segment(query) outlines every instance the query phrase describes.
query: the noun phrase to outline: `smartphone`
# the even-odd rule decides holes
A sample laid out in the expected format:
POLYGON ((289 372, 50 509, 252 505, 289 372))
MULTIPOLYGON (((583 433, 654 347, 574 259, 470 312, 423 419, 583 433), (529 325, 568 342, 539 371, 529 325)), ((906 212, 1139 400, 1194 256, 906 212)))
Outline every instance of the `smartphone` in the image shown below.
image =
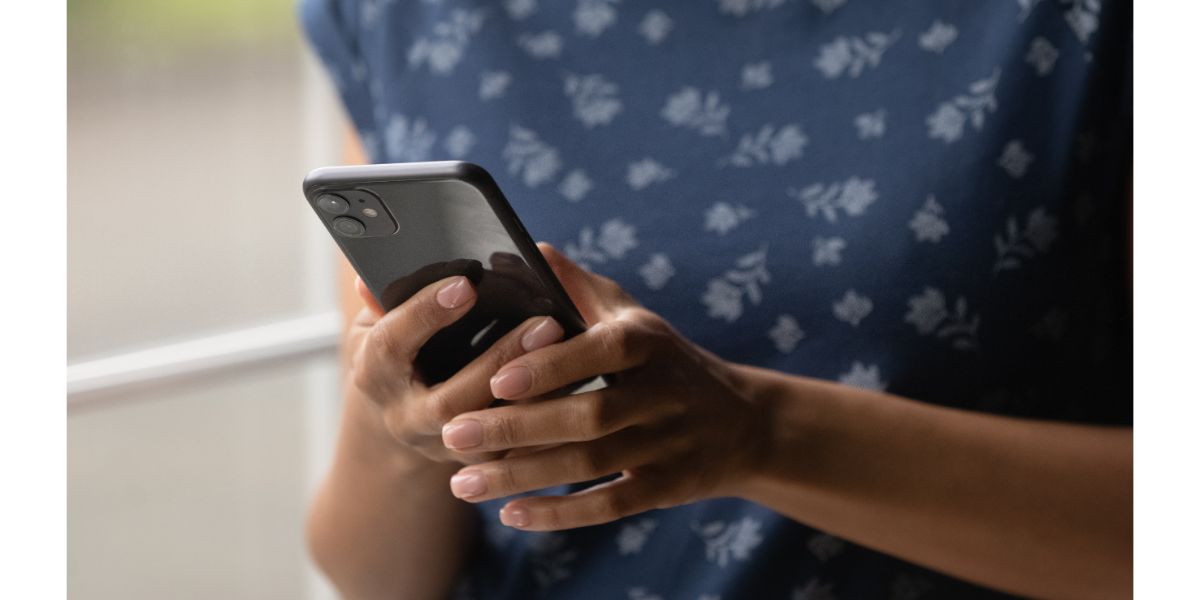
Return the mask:
POLYGON ((556 319, 568 338, 584 331, 586 324, 490 174, 478 165, 457 161, 441 161, 318 168, 309 173, 302 184, 306 199, 381 306, 389 311, 432 282, 456 275, 466 276, 477 289, 477 302, 465 316, 433 336, 419 352, 414 365, 428 385, 446 380, 529 317, 545 315, 556 319))

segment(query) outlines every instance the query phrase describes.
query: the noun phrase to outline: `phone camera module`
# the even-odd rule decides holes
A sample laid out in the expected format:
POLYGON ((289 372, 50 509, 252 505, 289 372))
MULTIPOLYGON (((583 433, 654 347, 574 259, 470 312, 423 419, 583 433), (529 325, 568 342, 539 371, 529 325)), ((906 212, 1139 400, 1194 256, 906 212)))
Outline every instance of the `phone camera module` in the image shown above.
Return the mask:
POLYGON ((358 237, 363 235, 366 231, 365 225, 360 221, 351 217, 339 217, 333 220, 332 225, 333 229, 340 234, 349 237, 358 237))
POLYGON ((328 213, 336 215, 345 214, 349 209, 349 203, 341 197, 330 194, 323 194, 317 200, 317 204, 320 209, 328 213))

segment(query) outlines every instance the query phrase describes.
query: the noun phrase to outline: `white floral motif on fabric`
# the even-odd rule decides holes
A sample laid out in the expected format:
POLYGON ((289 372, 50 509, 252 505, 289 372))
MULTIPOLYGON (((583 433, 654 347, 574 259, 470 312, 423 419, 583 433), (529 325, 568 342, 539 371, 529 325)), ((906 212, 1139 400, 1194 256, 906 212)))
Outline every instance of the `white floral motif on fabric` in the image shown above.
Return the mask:
POLYGON ((743 517, 740 521, 729 523, 717 521, 698 526, 693 526, 694 531, 704 541, 706 559, 720 567, 726 567, 732 561, 748 561, 753 551, 763 540, 761 533, 761 522, 751 517, 743 517))
POLYGON ((944 217, 946 210, 937 202, 935 197, 931 194, 927 198, 924 204, 917 211, 909 222, 909 228, 913 231, 916 241, 938 243, 950 231, 949 226, 944 217))
POLYGON ((872 312, 874 304, 871 299, 851 289, 846 291, 841 299, 833 303, 832 308, 833 313, 836 318, 855 327, 872 312))
MULTIPOLYGON (((839 375, 838 380, 842 384, 863 389, 884 392, 888 383, 882 380, 880 369, 877 365, 866 365, 856 360, 851 366, 849 371, 839 375)), ((818 550, 813 550, 815 555, 818 550)))
POLYGON ((793 351, 801 340, 805 339, 805 334, 794 317, 790 315, 785 314, 779 316, 774 325, 768 332, 768 337, 771 339, 777 350, 785 354, 793 351))
POLYGON ((574 116, 588 128, 609 124, 621 111, 623 106, 621 101, 617 96, 619 90, 617 86, 600 74, 582 75, 568 74, 564 82, 564 92, 572 101, 574 116))
POLYGON ((758 90, 770 87, 774 80, 770 62, 766 61, 744 64, 741 73, 741 80, 740 87, 744 90, 758 90))
POLYGON ((721 13, 729 14, 740 17, 755 12, 773 9, 783 5, 787 0, 717 0, 718 6, 721 13))
POLYGON ((735 228, 743 222, 755 216, 755 211, 743 205, 734 205, 724 202, 717 202, 705 211, 705 223, 704 230, 713 231, 722 236, 735 228))
POLYGON ((839 265, 842 261, 842 253, 847 246, 846 240, 840 237, 833 237, 827 238, 818 236, 813 239, 811 243, 812 249, 812 264, 818 267, 839 265))
POLYGON ((858 132, 858 138, 862 140, 882 138, 886 131, 886 110, 882 109, 877 110, 869 113, 863 113, 856 116, 854 120, 854 124, 858 132))
POLYGON ((508 72, 498 71, 494 72, 488 71, 481 74, 479 89, 479 96, 482 101, 491 100, 502 97, 505 93, 512 80, 511 76, 508 72))
POLYGON ((1024 146, 1020 140, 1014 140, 1007 143, 997 161, 997 165, 1015 179, 1023 177, 1035 158, 1024 146))
POLYGON ((759 304, 762 299, 761 286, 770 282, 771 278, 766 266, 767 248, 765 244, 760 250, 745 255, 736 260, 736 268, 726 271, 722 276, 709 280, 707 289, 701 299, 707 308, 707 313, 711 317, 733 322, 742 316, 744 308, 744 300, 753 305, 759 304))
POLYGON ((451 12, 449 20, 438 23, 432 27, 428 35, 417 38, 409 49, 407 55, 409 65, 415 67, 424 64, 435 74, 448 75, 461 61, 472 36, 480 30, 484 23, 486 11, 482 10, 467 11, 459 9, 451 12))
POLYGON ((693 87, 684 87, 669 97, 661 112, 662 117, 674 126, 693 130, 704 136, 717 136, 725 133, 725 123, 730 111, 729 105, 721 101, 719 93, 713 90, 706 94, 693 87))
POLYGON ((388 122, 385 132, 385 147, 390 160, 398 162, 423 161, 432 159, 432 151, 437 139, 436 133, 430 129, 426 121, 419 118, 411 120, 403 115, 394 115, 388 122))
POLYGON ((659 10, 652 10, 647 13, 638 26, 638 31, 649 45, 658 45, 666 38, 673 28, 673 21, 667 14, 659 10))
POLYGON ((1027 215, 1024 227, 1020 227, 1015 217, 1008 218, 1003 232, 995 235, 993 239, 997 257, 993 272, 1018 269, 1026 261, 1040 254, 1046 253, 1058 236, 1058 219, 1047 211, 1044 207, 1037 207, 1027 215))
POLYGON ((834 79, 845 75, 851 78, 857 78, 869 67, 878 67, 882 60, 884 54, 900 37, 899 30, 888 34, 874 31, 861 36, 842 36, 821 47, 818 57, 812 63, 827 79, 834 79))
POLYGON ((959 297, 952 308, 948 306, 946 297, 938 288, 926 287, 922 293, 909 299, 908 303, 909 309, 904 318, 905 322, 912 324, 920 335, 931 335, 948 341, 955 348, 961 350, 970 350, 978 347, 978 333, 980 318, 978 314, 972 315, 968 310, 966 298, 959 297))
POLYGON ((935 20, 926 31, 921 34, 918 39, 918 43, 921 48, 927 51, 940 54, 957 39, 958 33, 955 27, 939 20, 935 20))
POLYGON ((626 181, 630 188, 636 191, 644 189, 653 184, 667 181, 675 177, 675 171, 650 158, 646 158, 629 164, 626 176, 626 181))
POLYGON ((656 253, 651 256, 648 262, 638 269, 638 273, 642 278, 647 287, 653 290, 659 290, 666 286, 666 285, 675 274, 675 270, 668 256, 661 253, 656 253))
POLYGON ((559 57, 562 51, 563 42, 561 36, 553 31, 544 31, 536 34, 524 34, 518 37, 518 45, 524 49, 531 57, 539 59, 549 59, 559 57))
POLYGON ((748 133, 742 136, 736 149, 728 156, 718 161, 719 166, 751 167, 758 165, 772 165, 781 166, 801 158, 809 140, 798 124, 785 125, 777 129, 772 123, 763 126, 754 134, 748 133))
POLYGON ((558 151, 542 140, 534 131, 514 124, 509 130, 509 140, 501 155, 507 163, 509 173, 520 175, 523 182, 530 187, 538 187, 554 178, 562 166, 558 151))
POLYGON ((813 184, 802 189, 788 188, 787 194, 803 203, 808 217, 820 216, 830 223, 837 222, 839 213, 852 217, 860 217, 865 213, 868 207, 878 199, 874 181, 853 176, 842 182, 835 182, 827 184, 813 184))
POLYGON ((1031 41, 1029 48, 1025 56, 1025 61, 1033 67, 1036 73, 1040 76, 1045 76, 1052 72, 1059 56, 1059 52, 1050 41, 1043 37, 1039 36, 1031 41))
POLYGON ((974 82, 969 86, 967 94, 960 95, 940 104, 935 111, 926 118, 928 134, 931 139, 939 139, 948 144, 958 141, 962 138, 965 126, 969 122, 975 130, 982 130, 987 114, 997 111, 998 104, 995 93, 1002 72, 997 68, 990 77, 974 82))
POLYGON ((586 268, 612 260, 619 260, 624 258, 627 252, 638 246, 636 227, 618 218, 613 218, 602 224, 598 234, 590 227, 586 227, 581 230, 577 240, 569 242, 564 246, 564 253, 573 261, 586 268))
POLYGON ((569 202, 580 202, 592 189, 594 184, 590 177, 582 169, 575 169, 568 173, 560 183, 558 190, 569 202))
POLYGON ((655 520, 647 518, 623 525, 616 540, 618 548, 618 554, 623 556, 640 553, 657 525, 655 520))
POLYGON ((617 16, 615 5, 621 0, 578 0, 573 17, 577 33, 591 37, 597 37, 616 22, 617 16))

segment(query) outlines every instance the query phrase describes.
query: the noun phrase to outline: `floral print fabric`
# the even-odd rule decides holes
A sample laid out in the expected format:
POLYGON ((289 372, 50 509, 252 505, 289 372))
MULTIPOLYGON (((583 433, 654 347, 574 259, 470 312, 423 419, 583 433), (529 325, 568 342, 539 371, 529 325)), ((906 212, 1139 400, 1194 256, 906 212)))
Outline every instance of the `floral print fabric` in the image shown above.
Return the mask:
MULTIPOLYGON (((613 278, 699 344, 731 360, 966 409, 1036 418, 1119 424, 1131 423, 1130 330, 1124 265, 1132 120, 1130 6, 1101 0, 1027 0, 890 2, 865 0, 302 0, 301 17, 374 161, 465 159, 491 170, 534 237, 554 243, 580 264, 613 278)), ((747 502, 725 498, 641 515, 608 525, 548 534, 516 532, 497 523, 497 501, 480 505, 480 537, 457 592, 462 598, 785 598, 793 600, 963 598, 996 595, 819 532, 747 502)))

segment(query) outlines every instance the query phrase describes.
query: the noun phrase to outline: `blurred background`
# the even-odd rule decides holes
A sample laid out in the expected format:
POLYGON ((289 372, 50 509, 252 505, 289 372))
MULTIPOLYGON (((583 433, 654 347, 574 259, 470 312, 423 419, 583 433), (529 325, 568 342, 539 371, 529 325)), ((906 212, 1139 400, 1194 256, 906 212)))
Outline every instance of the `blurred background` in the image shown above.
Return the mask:
POLYGON ((329 456, 337 412, 334 248, 300 195, 300 180, 309 168, 338 162, 340 112, 331 88, 301 40, 293 0, 69 0, 68 5, 68 329, 68 550, 69 592, 73 599, 194 598, 333 598, 305 555, 302 527, 306 500, 329 456))

